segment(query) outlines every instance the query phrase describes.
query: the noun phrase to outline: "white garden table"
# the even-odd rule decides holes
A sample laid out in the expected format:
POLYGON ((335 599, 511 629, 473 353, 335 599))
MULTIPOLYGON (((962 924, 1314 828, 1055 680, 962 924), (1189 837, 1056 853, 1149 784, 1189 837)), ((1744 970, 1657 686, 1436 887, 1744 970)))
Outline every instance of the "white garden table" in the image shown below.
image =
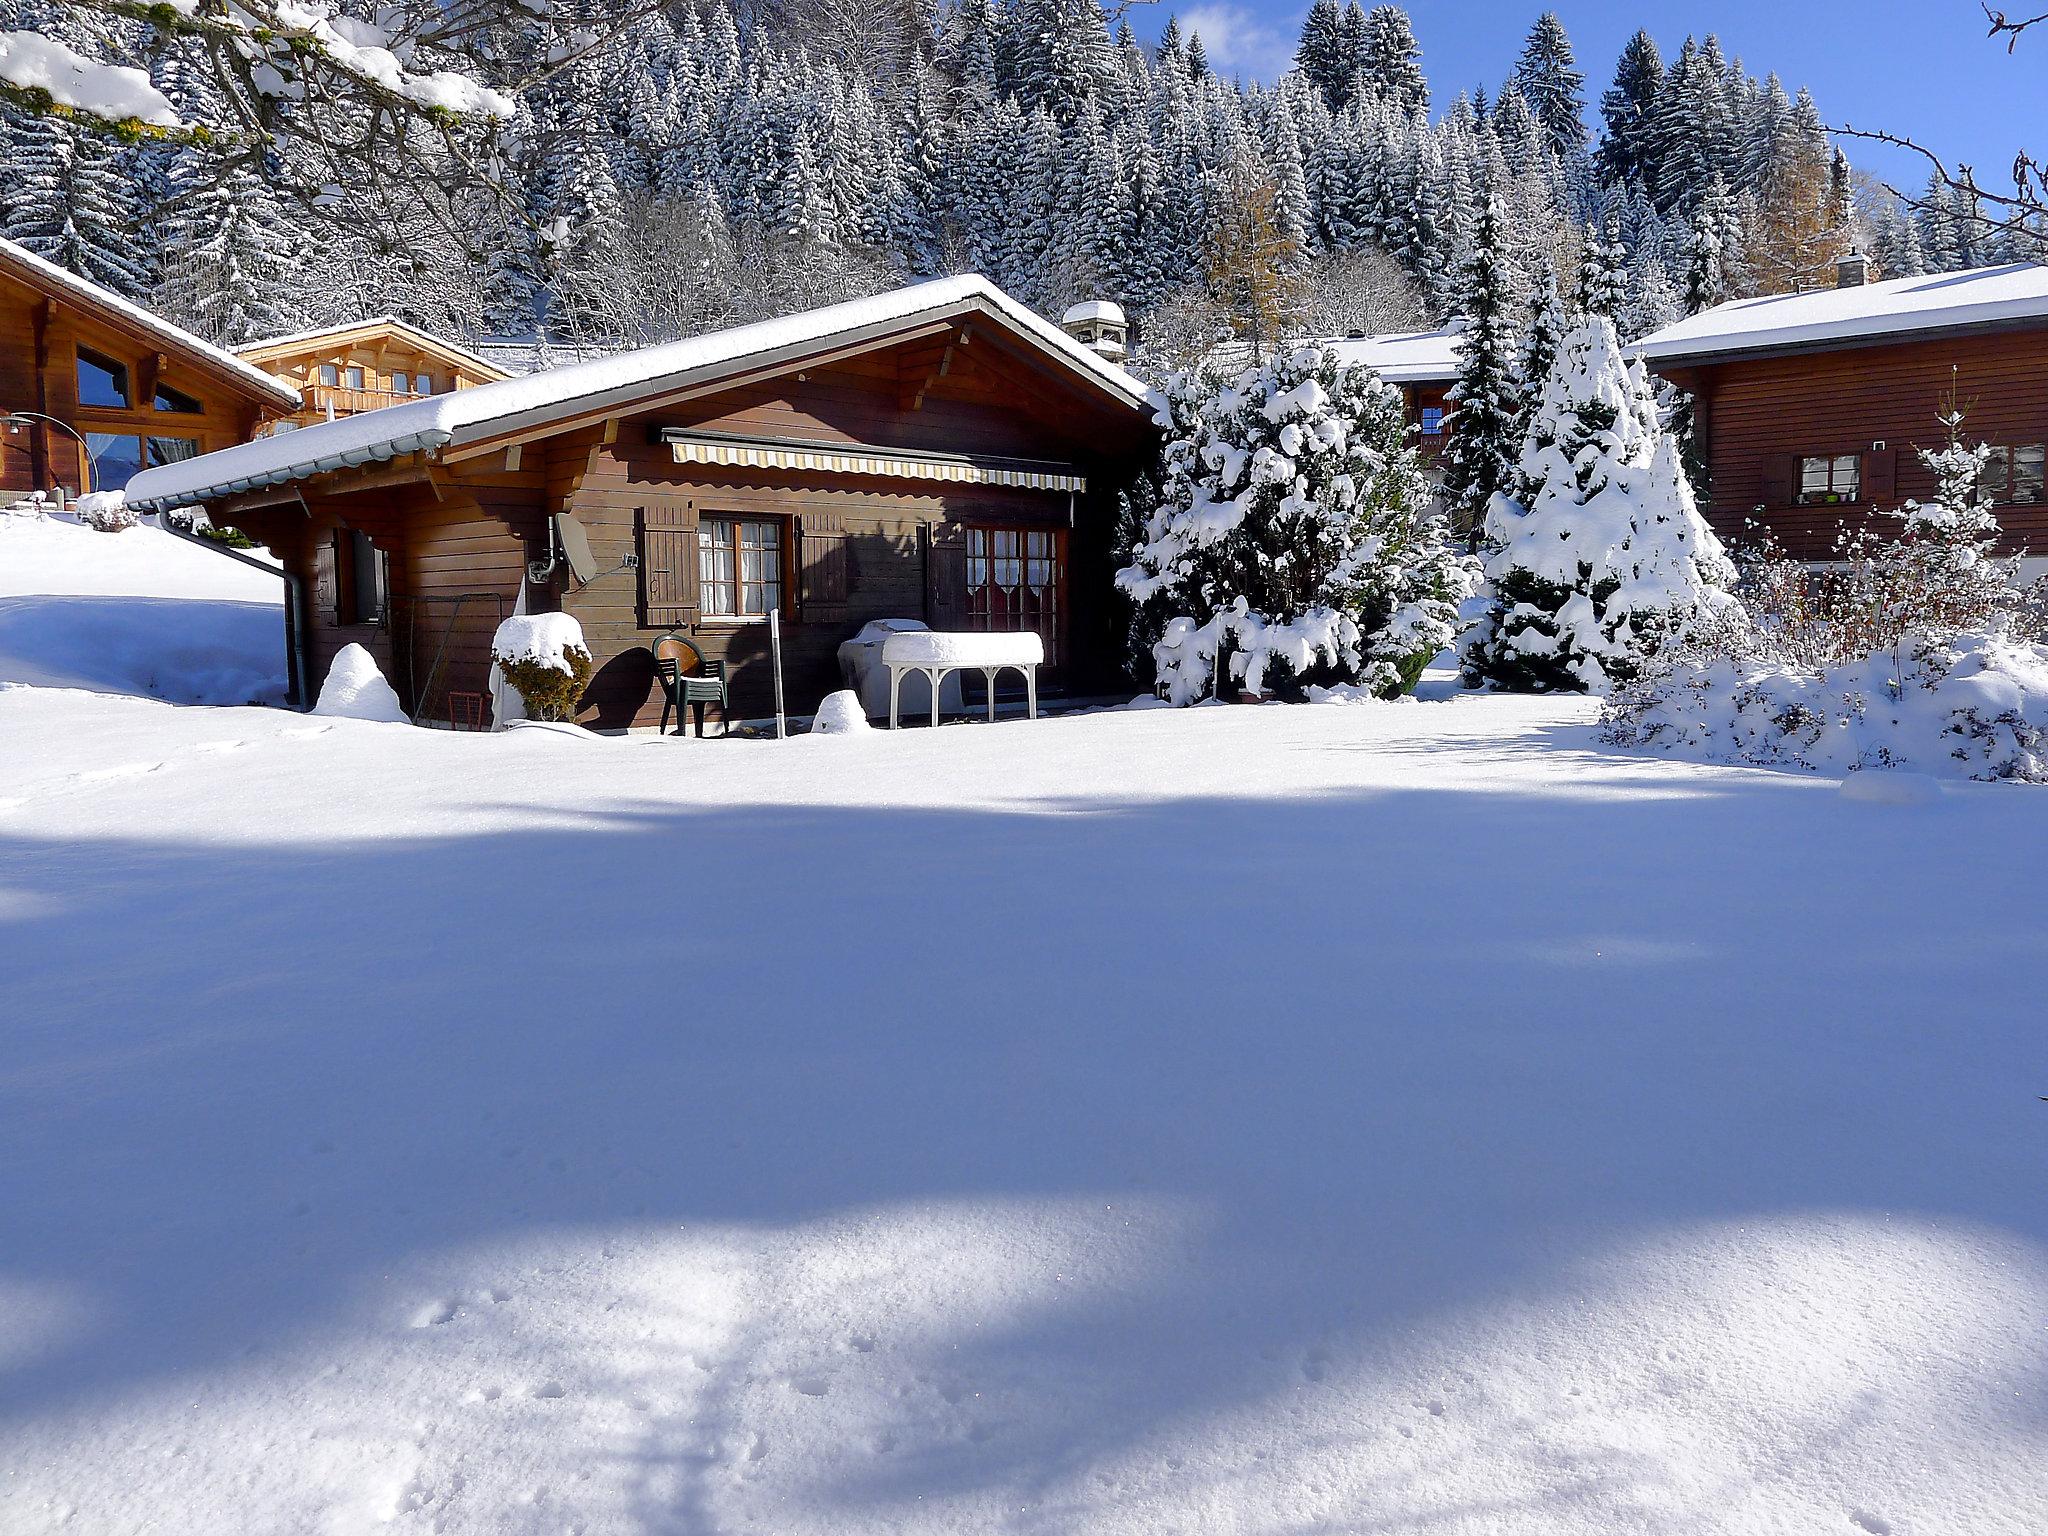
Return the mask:
POLYGON ((917 631, 889 634, 882 647, 881 660, 890 672, 890 729, 898 727, 901 679, 907 671, 924 675, 930 683, 932 724, 939 725, 941 684, 946 674, 964 670, 981 670, 987 683, 989 720, 996 719, 995 676, 1005 667, 1020 671, 1026 683, 1029 717, 1036 719, 1036 670, 1044 661, 1043 639, 1035 632, 949 632, 917 631))

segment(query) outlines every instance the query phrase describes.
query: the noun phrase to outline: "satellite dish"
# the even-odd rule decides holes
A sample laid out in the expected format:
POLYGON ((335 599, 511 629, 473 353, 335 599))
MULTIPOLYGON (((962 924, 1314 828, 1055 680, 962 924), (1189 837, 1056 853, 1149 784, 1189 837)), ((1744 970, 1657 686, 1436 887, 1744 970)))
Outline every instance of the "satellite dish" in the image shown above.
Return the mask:
POLYGON ((574 579, 580 584, 587 584, 595 577, 596 568, 586 530, 573 514, 561 513, 554 518, 558 542, 574 579))

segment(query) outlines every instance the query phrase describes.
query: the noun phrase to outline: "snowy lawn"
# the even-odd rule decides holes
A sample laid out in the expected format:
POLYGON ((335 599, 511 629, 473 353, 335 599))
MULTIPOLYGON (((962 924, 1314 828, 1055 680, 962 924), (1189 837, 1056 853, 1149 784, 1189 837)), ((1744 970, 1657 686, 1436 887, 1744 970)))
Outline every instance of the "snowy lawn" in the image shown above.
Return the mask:
POLYGON ((591 740, 535 729, 490 738, 17 687, 0 704, 0 1530, 15 1532, 1043 1533, 2031 1533, 2048 1527, 2047 795, 1965 783, 1913 807, 1846 801, 1831 780, 1640 759, 1597 745, 1588 704, 1513 699, 1126 714, 776 743, 591 740))

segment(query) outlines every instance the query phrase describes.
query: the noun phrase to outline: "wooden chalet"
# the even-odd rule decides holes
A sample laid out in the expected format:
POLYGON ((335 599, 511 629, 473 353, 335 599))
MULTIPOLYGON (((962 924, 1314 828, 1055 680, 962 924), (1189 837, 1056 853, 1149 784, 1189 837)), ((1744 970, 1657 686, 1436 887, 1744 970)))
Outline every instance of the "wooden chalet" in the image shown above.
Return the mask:
POLYGON ((1461 334, 1456 329, 1367 335, 1359 333, 1321 341, 1347 365, 1370 367, 1383 381, 1399 389, 1423 461, 1433 469, 1449 439, 1454 424, 1448 394, 1458 376, 1461 334))
POLYGON ((137 473, 244 442, 263 425, 300 408, 298 389, 7 240, 0 239, 0 494, 121 489, 137 473))
POLYGON ((563 610, 578 618, 598 666, 580 719, 607 730, 659 721, 650 644, 678 629, 732 668, 735 714, 751 718, 771 709, 767 614, 781 616, 790 707, 801 714, 840 684, 836 649, 871 619, 918 618, 939 629, 1037 629, 1045 638, 1054 684, 1092 688, 1119 670, 1110 611, 1114 498, 1155 439, 1144 389, 1123 371, 979 278, 959 276, 778 320, 428 397, 291 431, 139 477, 129 499, 145 509, 196 503, 270 547, 304 583, 307 676, 321 678, 341 645, 362 642, 423 719, 463 714, 487 688, 489 637, 511 612, 563 610), (563 551, 587 542, 591 564, 575 576, 563 551))
POLYGON ((348 324, 273 338, 236 348, 237 357, 298 387, 303 406, 290 419, 292 426, 301 426, 504 379, 510 375, 495 363, 395 317, 385 315, 348 324))
POLYGON ((1650 335, 1632 350, 1656 373, 1691 393, 1710 480, 1708 518, 1724 539, 1738 543, 1763 525, 1795 557, 1823 561, 1833 552, 1838 529, 1935 493, 1935 481, 1916 450, 1941 446, 1951 400, 1965 412, 1964 435, 1997 449, 1986 487, 2006 531, 2009 552, 2048 556, 2048 267, 2020 264, 1867 283, 1864 259, 1851 257, 1836 289, 1733 301, 1650 335))

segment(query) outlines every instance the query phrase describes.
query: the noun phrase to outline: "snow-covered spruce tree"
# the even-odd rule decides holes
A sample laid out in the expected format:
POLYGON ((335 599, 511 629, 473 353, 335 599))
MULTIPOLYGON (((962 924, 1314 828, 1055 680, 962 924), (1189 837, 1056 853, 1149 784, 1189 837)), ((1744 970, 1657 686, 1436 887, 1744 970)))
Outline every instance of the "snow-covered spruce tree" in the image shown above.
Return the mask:
POLYGON ((1179 706, 1237 686, 1253 693, 1289 693, 1310 685, 1352 684, 1392 698, 1412 687, 1426 661, 1454 637, 1457 610, 1475 579, 1471 562, 1453 549, 1408 436, 1400 395, 1367 370, 1347 368, 1326 348, 1289 349, 1225 382, 1212 377, 1161 419, 1183 431, 1162 449, 1159 496, 1131 562, 1116 579, 1143 622, 1162 623, 1152 647, 1159 693, 1179 706))
POLYGON ((1569 335, 1532 416, 1519 465, 1516 492, 1497 496, 1486 521, 1485 611, 1460 645, 1467 682, 1520 690, 1602 692, 1633 677, 1656 650, 1732 603, 1733 567, 1699 514, 1683 473, 1676 441, 1658 425, 1656 406, 1642 369, 1624 362, 1613 322, 1593 314, 1569 335))
POLYGON ((1453 526, 1475 538, 1495 494, 1505 486, 1519 451, 1521 404, 1516 359, 1518 341, 1514 311, 1514 280, 1503 255, 1500 226, 1503 215, 1499 202, 1490 199, 1481 210, 1463 296, 1464 320, 1457 381, 1450 392, 1450 437, 1443 456, 1443 478, 1453 526))

